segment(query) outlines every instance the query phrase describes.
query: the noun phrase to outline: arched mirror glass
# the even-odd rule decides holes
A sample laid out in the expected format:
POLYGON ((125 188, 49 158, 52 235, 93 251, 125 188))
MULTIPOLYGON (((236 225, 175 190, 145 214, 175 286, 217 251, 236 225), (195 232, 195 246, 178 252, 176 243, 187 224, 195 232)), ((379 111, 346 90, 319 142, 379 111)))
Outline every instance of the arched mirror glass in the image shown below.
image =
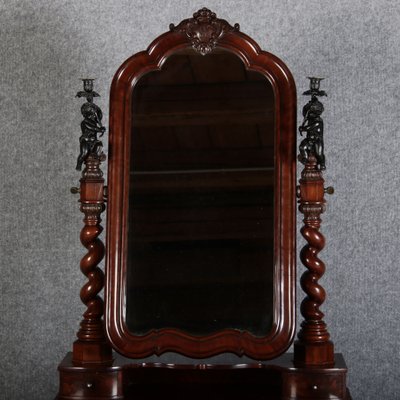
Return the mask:
POLYGON ((267 78, 261 73, 248 69, 237 55, 220 48, 204 56, 189 47, 170 56, 159 69, 143 75, 134 86, 131 104, 131 130, 129 172, 129 201, 127 222, 126 323, 128 330, 134 335, 144 335, 153 330, 168 328, 177 329, 194 336, 208 335, 226 329, 244 330, 257 337, 265 337, 272 329, 274 310, 274 264, 275 100, 273 88, 267 78))
POLYGON ((284 63, 272 54, 264 51, 247 35, 205 8, 155 39, 146 50, 133 55, 122 64, 114 76, 110 99, 110 150, 108 176, 105 311, 106 332, 113 348, 126 357, 138 358, 170 352, 177 352, 189 357, 202 358, 228 352, 260 360, 275 358, 289 347, 294 335, 296 167, 296 92, 292 75, 284 63))

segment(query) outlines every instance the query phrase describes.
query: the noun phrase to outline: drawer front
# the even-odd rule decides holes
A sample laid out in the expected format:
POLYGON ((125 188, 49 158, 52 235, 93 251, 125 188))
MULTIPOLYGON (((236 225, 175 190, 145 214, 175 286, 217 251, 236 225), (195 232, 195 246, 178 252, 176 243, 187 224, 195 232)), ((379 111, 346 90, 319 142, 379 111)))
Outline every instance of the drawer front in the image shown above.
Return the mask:
POLYGON ((119 381, 119 372, 109 372, 105 373, 97 372, 70 372, 60 371, 60 385, 59 400, 87 399, 86 398, 108 399, 112 400, 123 399, 122 392, 122 386, 119 381))
POLYGON ((345 374, 342 372, 333 373, 315 372, 310 371, 306 373, 294 372, 284 374, 283 381, 283 399, 295 399, 299 400, 308 399, 318 399, 341 400, 346 400, 346 387, 345 374))

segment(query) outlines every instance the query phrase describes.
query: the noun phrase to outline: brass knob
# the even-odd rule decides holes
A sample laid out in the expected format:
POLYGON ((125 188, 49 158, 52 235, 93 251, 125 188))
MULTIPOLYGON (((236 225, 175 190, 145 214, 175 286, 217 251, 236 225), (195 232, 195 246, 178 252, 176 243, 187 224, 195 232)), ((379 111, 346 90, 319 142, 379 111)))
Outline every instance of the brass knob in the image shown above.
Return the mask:
POLYGON ((108 196, 108 188, 109 187, 105 186, 103 188, 103 199, 106 203, 107 202, 108 196))
POLYGON ((79 194, 80 192, 80 188, 76 187, 71 187, 70 190, 71 193, 74 194, 79 194))
POLYGON ((334 188, 331 186, 324 188, 324 193, 331 195, 334 194, 334 188))

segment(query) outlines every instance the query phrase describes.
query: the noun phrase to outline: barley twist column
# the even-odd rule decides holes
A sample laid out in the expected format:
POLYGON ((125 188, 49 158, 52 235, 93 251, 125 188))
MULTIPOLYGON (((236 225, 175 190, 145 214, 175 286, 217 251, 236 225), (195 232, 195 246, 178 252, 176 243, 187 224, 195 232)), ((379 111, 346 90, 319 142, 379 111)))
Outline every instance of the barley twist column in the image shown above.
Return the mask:
MULTIPOLYGON (((300 230, 307 243, 300 252, 300 258, 307 270, 303 274, 300 281, 302 288, 306 295, 300 306, 301 313, 304 318, 294 346, 294 360, 297 365, 330 365, 334 363, 334 347, 325 323, 323 319, 324 315, 320 308, 324 301, 326 296, 324 288, 318 282, 325 272, 325 265, 317 255, 325 247, 325 238, 319 230, 321 223, 320 215, 325 211, 324 182, 322 172, 325 168, 325 160, 323 142, 323 122, 321 116, 324 107, 317 97, 327 95, 319 89, 320 78, 310 78, 310 90, 303 94, 311 95, 311 100, 306 104, 303 110, 304 120, 299 129, 301 134, 306 133, 306 138, 301 141, 299 159, 304 165, 301 176, 298 194, 299 198, 299 211, 304 214, 304 225, 300 230)), ((332 193, 334 189, 328 188, 325 192, 332 193)))
POLYGON ((84 119, 81 124, 82 134, 80 138, 80 152, 77 162, 77 169, 84 167, 80 181, 80 188, 72 188, 73 193, 80 192, 80 209, 84 215, 84 226, 81 231, 80 238, 87 251, 81 260, 80 267, 83 274, 87 277, 88 281, 82 288, 80 292, 80 298, 87 308, 83 315, 79 330, 77 334, 78 339, 73 343, 73 362, 77 364, 98 363, 105 363, 112 360, 112 353, 111 348, 106 339, 103 321, 103 301, 99 294, 104 285, 104 273, 98 266, 104 256, 104 243, 98 238, 103 229, 101 225, 101 213, 105 210, 104 193, 104 181, 103 174, 100 168, 101 161, 105 161, 105 156, 102 150, 102 143, 97 137, 98 133, 103 134, 105 130, 101 123, 102 115, 100 108, 93 103, 93 98, 99 95, 93 91, 93 79, 84 79, 84 91, 78 92, 77 97, 86 97, 87 102, 83 104, 81 109, 84 119))

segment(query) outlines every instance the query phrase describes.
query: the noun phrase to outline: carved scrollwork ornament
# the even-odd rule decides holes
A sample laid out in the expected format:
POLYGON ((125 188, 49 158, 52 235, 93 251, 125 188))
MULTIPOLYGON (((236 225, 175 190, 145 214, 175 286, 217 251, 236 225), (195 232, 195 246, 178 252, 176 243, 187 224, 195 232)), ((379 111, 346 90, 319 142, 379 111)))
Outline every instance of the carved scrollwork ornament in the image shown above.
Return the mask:
POLYGON ((299 211, 304 214, 307 221, 314 220, 320 220, 320 214, 321 214, 325 211, 326 207, 324 203, 312 203, 302 202, 299 206, 299 211))
POLYGON ((82 172, 82 177, 88 180, 94 180, 102 178, 103 174, 103 173, 100 168, 100 162, 105 160, 106 156, 103 152, 99 157, 91 155, 87 157, 84 170, 82 172))
POLYGON ((105 209, 105 205, 100 203, 101 204, 93 204, 81 203, 80 210, 84 213, 86 222, 89 224, 92 222, 96 222, 94 223, 100 222, 100 215, 105 209))
POLYGON ((236 23, 233 27, 225 20, 217 18, 215 13, 206 8, 203 8, 193 14, 193 18, 184 20, 178 25, 170 24, 170 30, 174 32, 185 34, 190 41, 193 49, 203 55, 210 53, 217 45, 220 38, 226 33, 232 31, 240 31, 240 26, 236 23))
POLYGON ((301 173, 301 179, 309 181, 317 181, 321 179, 322 178, 322 174, 320 170, 318 170, 317 165, 317 161, 314 155, 310 155, 308 159, 308 161, 305 167, 301 173))

